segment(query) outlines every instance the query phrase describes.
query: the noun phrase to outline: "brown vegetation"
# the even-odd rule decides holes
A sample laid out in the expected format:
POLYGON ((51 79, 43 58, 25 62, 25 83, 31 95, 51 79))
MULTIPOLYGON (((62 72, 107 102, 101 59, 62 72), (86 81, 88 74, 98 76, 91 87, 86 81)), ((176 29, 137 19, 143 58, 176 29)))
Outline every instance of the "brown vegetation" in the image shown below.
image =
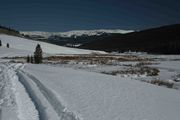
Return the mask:
POLYGON ((168 81, 162 80, 151 80, 150 83, 153 84, 160 86, 165 86, 169 88, 173 88, 174 84, 174 83, 168 81))
POLYGON ((111 64, 116 61, 118 62, 129 61, 143 61, 147 59, 140 58, 136 56, 124 55, 119 56, 106 54, 88 54, 90 55, 86 54, 88 55, 77 55, 61 56, 54 56, 46 57, 45 60, 59 62, 67 63, 71 61, 81 62, 85 62, 89 64, 111 64))
POLYGON ((147 67, 132 67, 125 70, 119 70, 108 72, 101 72, 103 73, 112 75, 116 75, 120 74, 125 75, 142 75, 153 76, 157 76, 159 72, 159 70, 155 68, 149 67, 145 66, 147 67))

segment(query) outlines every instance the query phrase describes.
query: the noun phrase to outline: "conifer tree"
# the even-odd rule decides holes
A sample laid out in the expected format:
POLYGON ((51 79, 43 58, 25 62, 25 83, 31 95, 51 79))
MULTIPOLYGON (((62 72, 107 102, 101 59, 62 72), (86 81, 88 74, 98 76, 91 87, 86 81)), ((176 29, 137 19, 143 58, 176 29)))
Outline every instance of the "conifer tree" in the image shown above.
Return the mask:
POLYGON ((34 60, 32 55, 30 58, 30 62, 33 63, 34 63, 34 60))
POLYGON ((42 63, 42 50, 40 44, 37 44, 36 49, 34 53, 34 61, 37 65, 38 64, 42 63))
POLYGON ((27 63, 30 63, 30 56, 28 54, 27 59, 27 63))
POLYGON ((7 43, 7 48, 9 48, 9 43, 7 43))

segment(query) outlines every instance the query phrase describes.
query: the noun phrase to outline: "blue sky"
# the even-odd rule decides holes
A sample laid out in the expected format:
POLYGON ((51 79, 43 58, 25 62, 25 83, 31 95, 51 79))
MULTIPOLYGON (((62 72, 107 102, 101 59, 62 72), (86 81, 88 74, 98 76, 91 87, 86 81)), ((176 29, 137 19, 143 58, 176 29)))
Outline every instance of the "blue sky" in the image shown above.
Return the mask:
POLYGON ((3 0, 0 4, 0 24, 5 26, 9 26, 21 31, 67 31, 71 30, 92 29, 133 29, 137 30, 149 28, 163 25, 180 23, 180 0, 3 0))

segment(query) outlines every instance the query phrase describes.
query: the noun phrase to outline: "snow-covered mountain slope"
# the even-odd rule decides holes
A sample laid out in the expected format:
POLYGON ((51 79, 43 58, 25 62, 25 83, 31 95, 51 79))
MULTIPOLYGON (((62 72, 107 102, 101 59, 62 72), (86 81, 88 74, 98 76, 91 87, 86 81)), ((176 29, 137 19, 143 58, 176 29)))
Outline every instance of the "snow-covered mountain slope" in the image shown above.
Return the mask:
MULTIPOLYGON (((6 35, 4 34, 0 34, 0 40, 2 41, 2 45, 5 46, 0 48, 1 49, 1 53, 6 52, 3 54, 8 54, 7 50, 9 51, 9 53, 14 54, 12 53, 17 54, 18 54, 18 53, 23 55, 27 53, 33 53, 37 44, 40 44, 44 53, 49 54, 88 54, 94 52, 104 53, 106 52, 96 51, 86 50, 71 48, 63 47, 47 43, 38 41, 35 41, 18 37, 6 35), (8 49, 4 50, 6 49, 4 47, 5 47, 8 42, 10 45, 10 49, 8 49)), ((2 54, 1 55, 2 57, 2 54)))
POLYGON ((133 32, 133 30, 122 30, 118 29, 112 30, 104 29, 100 29, 98 30, 77 30, 65 32, 49 32, 33 31, 28 31, 30 32, 23 31, 20 33, 27 35, 32 35, 30 36, 34 35, 38 36, 42 36, 46 38, 51 37, 49 36, 55 35, 63 37, 68 37, 77 36, 88 35, 86 36, 100 35, 104 33, 119 33, 123 34, 131 32, 133 32))

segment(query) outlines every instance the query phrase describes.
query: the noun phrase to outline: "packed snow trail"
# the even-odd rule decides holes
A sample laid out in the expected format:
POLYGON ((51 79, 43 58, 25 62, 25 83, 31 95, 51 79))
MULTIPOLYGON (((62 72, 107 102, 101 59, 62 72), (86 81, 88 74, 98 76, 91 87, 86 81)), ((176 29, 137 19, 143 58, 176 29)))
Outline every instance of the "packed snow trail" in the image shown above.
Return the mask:
POLYGON ((1 66, 0 64, 0 120, 6 120, 6 119, 10 120, 14 119, 12 120, 18 120, 16 113, 17 106, 15 102, 15 97, 11 88, 12 88, 12 85, 9 79, 7 79, 7 76, 3 73, 5 73, 4 66, 1 66))
POLYGON ((18 72, 18 75, 22 77, 25 76, 30 78, 28 79, 30 79, 35 83, 36 83, 37 86, 41 92, 47 100, 49 103, 53 108, 60 118, 60 120, 80 120, 80 118, 72 112, 68 111, 66 107, 62 105, 62 104, 59 98, 58 99, 58 94, 54 92, 56 91, 54 91, 50 90, 40 82, 37 78, 30 74, 21 70, 21 71, 18 72))
MULTIPOLYGON (((13 120, 39 120, 39 114, 32 100, 29 96, 24 87, 19 81, 19 79, 14 70, 15 67, 9 66, 8 64, 6 65, 2 65, 2 64, 0 65, 1 71, 1 85, 3 85, 2 89, 1 90, 1 97, 0 99, 2 103, 1 104, 1 111, 6 111, 1 114, 1 120, 8 120, 6 119, 13 120), (6 110, 9 106, 10 107, 14 108, 14 111, 12 112, 8 112, 10 111, 6 110), (4 98, 3 95, 3 94, 5 94, 4 98)), ((11 110, 10 108, 8 109, 11 110)))
POLYGON ((35 77, 26 72, 25 72, 21 69, 22 67, 18 68, 20 69, 16 69, 18 77, 19 77, 19 81, 22 83, 33 100, 39 112, 40 116, 40 120, 80 120, 80 118, 72 112, 68 111, 66 107, 64 106, 63 105, 58 97, 58 93, 57 95, 54 91, 50 90, 45 86, 35 77))
MULTIPOLYGON (((4 65, 1 65, 0 68, 1 77, 6 76, 0 81, 4 80, 4 84, 9 80, 7 83, 12 84, 9 89, 12 91, 7 93, 14 95, 13 99, 7 98, 7 100, 14 100, 15 105, 16 103, 17 110, 14 111, 15 115, 17 114, 17 119, 19 120, 79 120, 81 119, 77 115, 72 112, 68 111, 66 107, 62 104, 58 98, 58 93, 57 95, 54 91, 50 90, 43 85, 40 81, 33 76, 28 73, 25 73, 22 69, 24 65, 22 64, 8 64, 4 65)), ((0 120, 6 120, 7 116, 6 115, 3 119, 2 116, 2 111, 0 108, 0 120)), ((4 105, 3 100, 4 99, 1 99, 2 94, 0 94, 0 103, 1 101, 4 105)), ((2 84, 0 85, 5 87, 9 85, 5 85, 2 84)), ((1 90, 1 93, 6 93, 1 90)), ((2 87, 1 87, 2 90, 4 88, 2 87)), ((15 120, 17 120, 16 119, 12 119, 15 120)))
POLYGON ((23 74, 18 71, 17 70, 17 74, 19 77, 19 81, 23 84, 27 91, 27 92, 29 95, 33 100, 39 112, 40 116, 40 120, 57 120, 59 119, 57 115, 55 114, 53 109, 52 108, 49 104, 47 100, 43 98, 45 97, 43 95, 39 90, 39 89, 33 81, 23 74))

